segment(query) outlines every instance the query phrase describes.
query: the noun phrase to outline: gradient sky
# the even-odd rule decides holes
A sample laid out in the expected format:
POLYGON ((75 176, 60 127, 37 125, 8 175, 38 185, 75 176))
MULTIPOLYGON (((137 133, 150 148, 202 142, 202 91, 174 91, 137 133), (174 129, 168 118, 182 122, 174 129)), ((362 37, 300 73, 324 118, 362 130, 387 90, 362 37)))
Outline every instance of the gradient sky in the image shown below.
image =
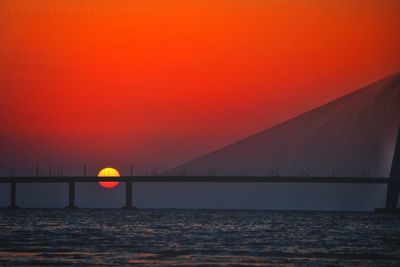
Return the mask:
POLYGON ((0 5, 0 138, 2 173, 12 163, 16 164, 18 173, 33 174, 35 164, 43 166, 63 164, 67 174, 80 174, 82 164, 87 162, 90 174, 95 174, 102 165, 113 165, 126 175, 132 162, 140 173, 147 173, 153 168, 164 170, 313 108, 386 76, 400 69, 400 4, 399 0, 335 1, 299 0, 245 1, 226 0, 216 1, 197 1, 47 0, 1 0, 0 5))

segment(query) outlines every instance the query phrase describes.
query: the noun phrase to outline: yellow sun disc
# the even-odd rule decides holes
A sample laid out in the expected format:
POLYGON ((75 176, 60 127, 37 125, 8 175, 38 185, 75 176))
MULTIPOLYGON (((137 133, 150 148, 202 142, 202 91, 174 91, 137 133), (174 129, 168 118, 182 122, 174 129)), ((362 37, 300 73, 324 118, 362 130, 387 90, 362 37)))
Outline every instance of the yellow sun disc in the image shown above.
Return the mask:
MULTIPOLYGON (((115 169, 110 167, 108 167, 103 169, 98 173, 98 177, 120 177, 120 173, 115 169)), ((105 188, 112 188, 118 185, 120 183, 115 181, 109 182, 105 182, 101 181, 100 183, 99 181, 99 185, 105 188)))

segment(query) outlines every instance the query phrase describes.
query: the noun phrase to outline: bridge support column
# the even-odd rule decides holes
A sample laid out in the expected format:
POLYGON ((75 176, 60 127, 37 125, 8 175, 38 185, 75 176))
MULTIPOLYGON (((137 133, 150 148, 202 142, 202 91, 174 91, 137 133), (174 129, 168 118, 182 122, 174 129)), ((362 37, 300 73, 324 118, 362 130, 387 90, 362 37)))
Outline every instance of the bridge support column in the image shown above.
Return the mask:
POLYGON ((398 212, 400 212, 397 208, 400 190, 400 126, 399 129, 392 163, 390 175, 390 180, 387 187, 387 191, 385 209, 377 209, 377 211, 398 212))
POLYGON ((9 208, 13 209, 17 208, 16 201, 16 182, 11 182, 10 187, 11 191, 10 189, 10 204, 9 208))
POLYGON ((399 200, 400 186, 400 182, 397 178, 395 181, 390 181, 388 184, 387 192, 386 203, 385 208, 388 210, 394 210, 397 208, 398 198, 399 200))
POLYGON ((125 199, 125 203, 126 201, 124 208, 126 209, 130 209, 134 208, 132 201, 132 183, 131 181, 127 181, 125 184, 126 190, 125 199))
POLYGON ((75 206, 75 182, 69 182, 69 193, 68 206, 65 208, 72 209, 77 208, 77 206, 75 206))

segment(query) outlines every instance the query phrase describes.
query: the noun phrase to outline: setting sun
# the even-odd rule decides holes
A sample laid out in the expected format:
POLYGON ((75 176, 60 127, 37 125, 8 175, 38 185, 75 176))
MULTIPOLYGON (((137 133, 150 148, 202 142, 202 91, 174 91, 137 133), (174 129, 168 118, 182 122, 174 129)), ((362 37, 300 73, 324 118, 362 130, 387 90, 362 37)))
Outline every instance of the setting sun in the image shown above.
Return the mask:
MULTIPOLYGON (((103 169, 98 173, 98 177, 120 177, 120 174, 116 169, 108 167, 103 169)), ((99 185, 105 188, 112 188, 116 187, 119 183, 120 182, 111 181, 113 182, 99 182, 99 185)))

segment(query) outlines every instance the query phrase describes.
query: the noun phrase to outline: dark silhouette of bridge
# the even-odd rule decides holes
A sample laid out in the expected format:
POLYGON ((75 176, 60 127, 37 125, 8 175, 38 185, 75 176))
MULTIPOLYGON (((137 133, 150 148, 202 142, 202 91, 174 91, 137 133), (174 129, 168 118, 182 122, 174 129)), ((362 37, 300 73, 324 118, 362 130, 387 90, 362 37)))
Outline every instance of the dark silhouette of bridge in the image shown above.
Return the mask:
POLYGON ((111 177, 78 176, 76 177, 62 177, 58 176, 54 177, 49 176, 45 177, 38 176, 36 177, 7 177, 0 179, 0 183, 10 183, 11 187, 10 202, 10 208, 17 208, 16 198, 17 192, 17 183, 67 183, 69 187, 68 204, 67 208, 76 208, 75 201, 75 184, 81 182, 90 182, 97 183, 100 181, 116 181, 126 183, 125 190, 125 204, 124 208, 128 209, 133 208, 132 189, 133 183, 137 182, 156 183, 182 182, 205 183, 303 183, 356 184, 387 184, 387 195, 385 209, 376 209, 379 211, 386 211, 390 212, 396 210, 400 191, 400 127, 399 129, 395 151, 393 158, 390 177, 332 177, 300 176, 133 176, 111 177))
POLYGON ((255 177, 247 176, 190 176, 186 177, 170 176, 133 176, 111 177, 93 177, 87 176, 67 177, 53 177, 49 176, 45 177, 9 177, 1 179, 0 183, 11 183, 10 208, 17 208, 16 195, 17 197, 17 183, 65 183, 69 185, 68 205, 67 208, 76 208, 75 201, 75 184, 81 182, 90 182, 97 183, 100 181, 105 181, 109 182, 114 181, 122 182, 126 183, 125 190, 125 208, 133 208, 132 191, 132 186, 135 182, 158 183, 182 182, 201 183, 303 183, 356 184, 388 184, 388 197, 386 207, 389 209, 395 209, 400 188, 400 184, 398 179, 388 178, 343 177, 314 177, 298 176, 292 177, 286 176, 255 177))
POLYGON ((387 184, 386 207, 381 211, 396 211, 400 190, 400 74, 398 73, 288 121, 164 172, 159 175, 147 176, 100 177, 81 176, 77 177, 2 177, 0 183, 11 183, 10 208, 16 208, 17 183, 69 183, 68 208, 75 208, 75 184, 81 182, 118 181, 126 183, 126 201, 125 208, 133 208, 132 191, 133 183, 139 182, 154 183, 184 182, 203 183, 320 183, 363 184, 387 184), (369 169, 361 173, 360 169, 369 169))

